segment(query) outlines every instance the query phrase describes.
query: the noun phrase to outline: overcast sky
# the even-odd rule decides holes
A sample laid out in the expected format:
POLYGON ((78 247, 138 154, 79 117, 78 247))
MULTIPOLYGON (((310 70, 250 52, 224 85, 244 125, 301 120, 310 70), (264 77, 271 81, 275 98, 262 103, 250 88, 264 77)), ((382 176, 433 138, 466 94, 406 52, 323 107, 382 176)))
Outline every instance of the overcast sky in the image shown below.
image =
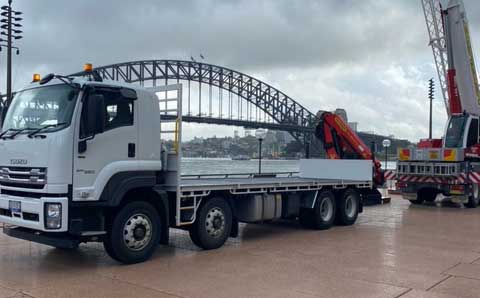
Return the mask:
MULTIPOLYGON (((97 66, 120 62, 147 59, 186 59, 203 53, 206 62, 232 68, 259 78, 283 91, 312 111, 346 108, 350 121, 357 121, 361 130, 415 140, 427 136, 428 119, 427 82, 430 77, 437 78, 430 49, 420 0, 235 0, 101 0, 66 1, 62 0, 14 0, 14 8, 24 12, 24 38, 16 43, 21 49, 21 56, 14 56, 14 87, 19 88, 30 81, 33 72, 66 74, 81 70, 83 63, 90 62, 97 66)), ((480 2, 473 0, 465 0, 475 49, 480 49, 480 2)), ((446 115, 441 95, 438 91, 434 109, 434 137, 442 134, 446 115)), ((1 51, 0 91, 4 93, 5 51, 1 51)), ((231 134, 232 128, 218 128, 216 135, 231 134)), ((191 129, 186 136, 203 135, 199 127, 191 129)))

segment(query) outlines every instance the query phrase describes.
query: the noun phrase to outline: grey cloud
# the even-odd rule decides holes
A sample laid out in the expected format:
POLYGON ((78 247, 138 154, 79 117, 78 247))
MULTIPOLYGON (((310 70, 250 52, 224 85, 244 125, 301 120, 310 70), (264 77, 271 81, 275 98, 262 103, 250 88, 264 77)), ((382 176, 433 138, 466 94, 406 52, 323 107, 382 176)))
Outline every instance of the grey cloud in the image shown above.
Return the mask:
MULTIPOLYGON (((417 107, 404 102, 423 100, 423 90, 419 90, 424 80, 436 75, 431 65, 433 61, 428 43, 420 0, 261 0, 145 0, 141 1, 111 0, 85 0, 81 1, 49 0, 14 0, 15 7, 24 12, 24 39, 18 42, 23 54, 15 58, 15 86, 19 87, 29 81, 33 72, 70 73, 79 70, 85 61, 98 66, 112 63, 145 59, 189 59, 190 55, 205 54, 207 62, 226 66, 264 78, 270 83, 312 109, 320 109, 342 103, 367 126, 368 118, 356 112, 370 110, 362 105, 373 105, 382 100, 392 106, 417 107), (420 86, 412 87, 411 82, 399 82, 397 86, 382 86, 382 78, 392 66, 413 67, 423 75, 417 77, 407 74, 413 81, 417 80, 420 86), (343 72, 333 71, 341 68, 343 72)), ((383 125, 384 121, 404 121, 393 112, 368 124, 368 128, 386 132, 390 130, 403 137, 416 138, 415 128, 424 125, 421 113, 415 113, 409 121, 409 129, 383 125)), ((471 25, 475 49, 480 41, 480 4, 473 0, 465 0, 471 25)), ((3 54, 0 63, 4 71, 3 54)), ((4 72, 0 72, 0 81, 4 78, 4 72)))
POLYGON ((111 0, 97 1, 72 1, 50 0, 46 1, 18 1, 19 8, 25 11, 25 39, 22 43, 28 64, 42 63, 47 59, 62 70, 69 68, 73 56, 79 59, 89 59, 101 64, 147 58, 164 58, 168 57, 187 58, 192 54, 204 53, 210 62, 248 69, 277 68, 288 66, 316 66, 342 62, 355 62, 373 58, 385 60, 395 56, 405 56, 426 43, 418 38, 418 31, 423 32, 423 22, 419 4, 415 1, 398 2, 386 1, 285 1, 214 1, 210 0, 188 1, 115 1, 111 0), (408 30, 416 25, 421 30, 408 30), (398 51, 399 47, 411 49, 398 51))

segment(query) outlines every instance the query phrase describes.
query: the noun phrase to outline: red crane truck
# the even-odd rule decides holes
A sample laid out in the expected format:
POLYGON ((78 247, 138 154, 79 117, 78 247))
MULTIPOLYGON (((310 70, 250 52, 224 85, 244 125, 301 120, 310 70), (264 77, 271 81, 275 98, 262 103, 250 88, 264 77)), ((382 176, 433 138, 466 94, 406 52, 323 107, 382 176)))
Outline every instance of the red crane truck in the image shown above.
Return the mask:
POLYGON ((480 199, 479 191, 480 177, 480 155, 479 132, 480 94, 468 23, 465 8, 461 0, 450 0, 445 7, 437 0, 422 0, 427 25, 430 37, 430 44, 433 50, 441 88, 448 116, 448 121, 444 135, 442 139, 424 139, 419 142, 416 148, 398 148, 397 177, 397 187, 401 192, 402 196, 414 204, 421 204, 426 201, 433 202, 439 193, 450 198, 453 202, 464 203, 466 207, 473 208, 478 206, 480 199))

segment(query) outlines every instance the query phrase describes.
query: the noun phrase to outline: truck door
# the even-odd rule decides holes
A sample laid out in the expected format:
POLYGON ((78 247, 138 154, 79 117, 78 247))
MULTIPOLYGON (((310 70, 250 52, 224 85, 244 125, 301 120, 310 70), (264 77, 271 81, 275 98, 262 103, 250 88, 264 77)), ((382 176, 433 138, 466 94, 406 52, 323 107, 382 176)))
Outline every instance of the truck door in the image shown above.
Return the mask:
POLYGON ((85 134, 87 105, 83 104, 80 118, 81 117, 76 134, 76 143, 74 147, 73 192, 73 200, 98 200, 104 187, 110 178, 117 172, 124 172, 136 167, 137 116, 135 108, 137 101, 133 99, 124 97, 118 88, 102 87, 95 87, 95 94, 103 95, 104 101, 103 109, 101 109, 105 116, 105 125, 104 132, 95 135, 86 142, 87 146, 85 152, 79 152, 79 142, 86 137, 85 134))
POLYGON ((468 132, 467 137, 467 141, 466 148, 470 147, 478 143, 479 131, 479 122, 478 118, 472 117, 470 123, 468 132))

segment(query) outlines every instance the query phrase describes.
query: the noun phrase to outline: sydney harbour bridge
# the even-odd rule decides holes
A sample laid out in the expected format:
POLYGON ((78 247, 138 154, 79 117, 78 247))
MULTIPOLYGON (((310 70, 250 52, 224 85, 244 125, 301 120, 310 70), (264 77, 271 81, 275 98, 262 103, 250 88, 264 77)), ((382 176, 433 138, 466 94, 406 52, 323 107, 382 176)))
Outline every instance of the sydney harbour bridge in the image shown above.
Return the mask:
MULTIPOLYGON (((315 124, 315 113, 306 109, 304 106, 276 88, 247 74, 224 67, 200 62, 176 60, 144 60, 120 63, 93 68, 105 80, 112 80, 138 84, 142 86, 149 87, 178 83, 182 83, 184 87, 183 94, 183 110, 182 121, 187 122, 237 126, 251 129, 258 128, 287 131, 298 141, 304 144, 307 155, 313 139, 312 134, 315 124)), ((382 137, 364 133, 359 134, 368 144, 372 141, 379 143, 382 137)), ((0 104, 1 109, 7 107, 6 97, 1 99, 0 104)), ((76 72, 74 76, 87 75, 83 72, 76 72)), ((315 150, 319 147, 317 143, 315 150)))

